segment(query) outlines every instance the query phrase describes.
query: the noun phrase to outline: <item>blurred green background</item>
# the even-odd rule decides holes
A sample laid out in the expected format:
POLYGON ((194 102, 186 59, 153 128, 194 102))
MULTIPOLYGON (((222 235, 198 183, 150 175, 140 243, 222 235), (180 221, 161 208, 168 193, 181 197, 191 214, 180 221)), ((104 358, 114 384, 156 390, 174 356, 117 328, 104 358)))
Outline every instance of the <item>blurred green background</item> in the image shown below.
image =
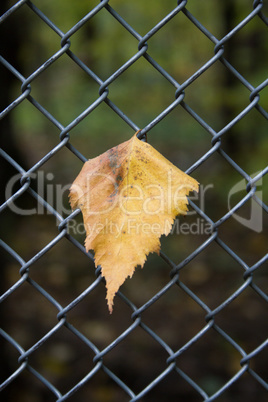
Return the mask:
MULTIPOLYGON (((65 127, 98 98, 99 85, 77 66, 67 55, 63 55, 31 83, 31 95, 65 127)), ((72 36, 70 50, 104 81, 137 52, 138 42, 104 8, 72 36)), ((138 127, 143 128, 174 101, 175 88, 142 57, 109 86, 109 97, 138 127)), ((179 13, 148 41, 148 52, 180 85, 214 55, 214 44, 188 20, 183 13, 179 13)), ((1 24, 1 53, 24 77, 28 77, 60 48, 60 37, 25 4, 1 24)), ((248 105, 250 92, 218 61, 185 90, 185 101, 214 131, 218 132, 248 105)), ((94 281, 94 264, 67 240, 63 239, 30 268, 30 276, 65 307, 94 281)), ((58 144, 60 131, 29 102, 25 99, 2 120, 1 145, 26 171, 58 144)), ((213 310, 243 284, 243 267, 214 242, 182 270, 179 278, 213 310)), ((74 335, 63 328, 29 358, 29 363, 64 393, 73 386, 94 367, 92 360, 94 354, 74 335)), ((148 141, 182 170, 186 170, 211 148, 211 136, 179 105, 148 133, 148 141)), ((2 303, 1 312, 2 327, 25 349, 30 347, 56 324, 57 309, 26 282, 2 303)), ((205 313, 181 288, 174 287, 142 314, 142 320, 176 351, 205 326, 205 313)), ((178 366, 210 394, 215 392, 239 370, 241 355, 217 333, 211 330, 178 359, 178 366)), ((104 357, 104 363, 137 393, 166 368, 167 353, 141 329, 137 329, 104 357)), ((67 315, 67 319, 102 350, 131 324, 131 310, 117 296, 113 315, 109 317, 105 300, 105 287, 100 285, 67 315)), ((267 121, 254 108, 222 137, 222 149, 248 174, 253 176, 266 166, 268 148, 267 121)), ((267 337, 267 312, 262 298, 249 288, 216 317, 216 321, 248 354, 267 337)), ((70 143, 87 158, 92 158, 132 136, 135 131, 103 102, 70 132, 70 143)), ((224 56, 253 87, 260 85, 267 78, 267 29, 257 15, 225 44, 224 56)), ((7 208, 2 215, 2 237, 25 261, 29 260, 58 234, 57 221, 49 213, 20 217, 7 208)), ((243 177, 217 152, 191 174, 206 188, 203 209, 212 220, 217 221, 228 211, 228 193, 243 177)), ((218 39, 222 38, 252 11, 252 1, 238 0, 208 1, 188 0, 187 9, 218 39)), ((143 270, 137 269, 135 275, 122 286, 123 293, 139 308, 169 281, 170 268, 159 256, 151 255, 143 270)), ((143 37, 177 5, 175 0, 134 1, 112 0, 108 3, 143 37)), ((267 241, 264 232, 268 222, 263 221, 263 229, 258 234, 231 218, 219 227, 219 236, 250 267, 266 253, 267 241)), ((70 212, 68 201, 68 188, 82 168, 82 162, 65 147, 40 168, 49 185, 56 189, 64 186, 63 201, 66 217, 70 212)), ((100 2, 91 0, 34 0, 35 4, 64 34, 100 2)), ((56 400, 46 388, 29 373, 24 372, 3 392, 4 400, 35 402, 56 400)), ((143 401, 202 401, 201 397, 177 374, 172 373, 145 397, 143 401)), ((69 400, 99 402, 128 400, 126 394, 100 371, 91 381, 69 400)), ((203 233, 174 234, 162 239, 162 251, 178 264, 203 243, 207 236, 203 233)), ((217 400, 224 401, 267 400, 265 391, 250 375, 245 375, 217 400)), ((21 82, 1 65, 1 111, 20 95, 21 82)), ((19 266, 5 251, 2 258, 1 291, 5 291, 19 279, 19 266)), ((18 367, 18 353, 5 340, 1 346, 1 382, 18 367)), ((267 380, 267 351, 252 359, 252 366, 260 376, 267 380)), ((267 292, 267 272, 261 267, 254 273, 254 282, 267 292)), ((16 171, 3 161, 0 179, 4 188, 16 171)), ((26 192, 15 204, 23 208, 35 208, 37 203, 26 192)), ((261 91, 259 104, 267 110, 268 92, 267 87, 261 91)), ((0 6, 1 15, 16 2, 3 0, 0 6)), ((246 195, 245 189, 232 197, 232 207, 246 195)), ((238 211, 240 216, 249 217, 250 206, 249 202, 238 211)), ((182 220, 188 223, 200 223, 200 218, 194 214, 182 220)), ((262 197, 267 201, 265 178, 258 185, 263 184, 262 197)), ((85 235, 70 233, 83 244, 85 235)), ((199 196, 195 203, 201 207, 203 198, 199 196)), ((57 197, 49 201, 57 209, 57 197)), ((32 187, 38 188, 37 180, 32 180, 32 187)))

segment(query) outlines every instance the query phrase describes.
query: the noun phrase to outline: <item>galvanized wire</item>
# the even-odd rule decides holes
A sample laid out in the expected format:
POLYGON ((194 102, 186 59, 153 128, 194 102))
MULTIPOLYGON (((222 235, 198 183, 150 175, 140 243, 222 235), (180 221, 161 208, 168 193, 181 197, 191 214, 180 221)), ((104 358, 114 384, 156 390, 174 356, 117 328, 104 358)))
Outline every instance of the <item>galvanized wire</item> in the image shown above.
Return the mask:
POLYGON ((21 374, 26 370, 46 387, 55 401, 64 401, 69 399, 88 383, 94 382, 94 376, 101 370, 125 393, 126 400, 137 401, 145 397, 172 372, 192 388, 199 400, 212 401, 223 395, 247 373, 252 381, 257 381, 266 393, 268 384, 250 365, 251 358, 262 354, 268 345, 268 341, 264 341, 248 354, 243 346, 217 324, 217 315, 249 288, 258 295, 263 302, 268 301, 268 296, 254 281, 255 272, 263 268, 268 258, 267 254, 263 256, 252 267, 245 263, 233 249, 222 240, 219 234, 219 228, 232 217, 235 212, 250 201, 254 201, 267 213, 267 207, 256 194, 256 183, 268 173, 266 167, 253 178, 224 151, 221 145, 221 140, 232 127, 247 116, 252 109, 256 110, 262 118, 267 119, 268 113, 259 103, 261 93, 268 84, 268 78, 255 88, 225 57, 225 44, 252 20, 257 18, 260 24, 267 24, 267 19, 263 11, 263 1, 255 0, 250 13, 222 38, 218 39, 187 9, 187 0, 178 1, 172 10, 148 32, 143 37, 121 16, 108 0, 103 0, 93 8, 67 32, 63 32, 39 9, 35 3, 27 0, 19 0, 0 17, 0 23, 7 24, 11 15, 22 7, 27 7, 30 12, 59 36, 61 47, 29 76, 24 78, 20 71, 0 54, 1 65, 21 82, 21 94, 0 113, 1 120, 5 118, 10 112, 23 102, 30 102, 38 112, 54 125, 59 132, 59 143, 41 159, 26 171, 4 149, 0 150, 1 157, 21 175, 20 188, 1 205, 0 213, 8 209, 10 204, 27 192, 32 197, 47 211, 55 217, 58 223, 59 233, 27 262, 5 241, 0 240, 1 246, 10 257, 20 265, 20 279, 2 294, 0 298, 1 303, 19 289, 26 282, 46 299, 57 311, 55 325, 26 350, 4 329, 0 329, 0 335, 19 355, 16 369, 1 382, 0 390, 12 385, 21 374), (96 279, 74 299, 68 304, 63 306, 39 284, 31 278, 31 267, 64 238, 70 242, 92 262, 94 255, 85 252, 83 245, 68 233, 68 223, 80 214, 79 210, 73 211, 67 218, 62 215, 32 188, 32 175, 63 149, 68 148, 82 163, 88 159, 72 145, 71 136, 72 130, 103 102, 127 124, 135 131, 141 130, 137 136, 141 139, 174 109, 179 107, 184 109, 211 137, 211 148, 190 166, 186 172, 190 174, 215 154, 224 159, 247 183, 247 193, 237 204, 218 220, 214 221, 190 199, 190 204, 197 214, 210 225, 210 233, 206 240, 182 261, 177 264, 161 251, 160 257, 170 270, 170 280, 155 294, 141 306, 137 307, 127 296, 119 291, 118 295, 129 308, 132 322, 116 339, 101 350, 86 336, 68 321, 68 314, 98 286, 103 286, 100 269, 96 269, 96 279), (53 115, 32 96, 31 84, 47 69, 65 55, 99 85, 99 97, 65 127, 53 115), (137 41, 137 52, 104 81, 83 62, 71 49, 70 39, 92 18, 104 10, 137 41), (154 35, 179 14, 181 12, 214 46, 214 55, 182 83, 177 82, 150 54, 148 43, 154 35), (151 121, 144 127, 140 127, 113 102, 109 98, 109 86, 142 57, 152 68, 174 87, 174 100, 151 121), (218 132, 217 132, 184 101, 185 93, 192 83, 213 66, 216 62, 220 62, 248 91, 248 105, 218 132), (224 252, 241 267, 241 277, 244 282, 218 306, 212 309, 180 279, 180 271, 213 243, 218 244, 224 252), (42 345, 53 340, 55 336, 63 327, 81 342, 94 354, 93 367, 90 371, 65 393, 31 365, 31 358, 42 345), (142 389, 135 393, 105 362, 105 357, 131 334, 135 332, 137 326, 164 350, 167 356, 165 369, 142 389), (174 350, 143 320, 143 314, 173 287, 178 287, 204 312, 204 326, 178 350, 174 350), (208 333, 216 334, 231 347, 235 349, 240 357, 241 368, 213 393, 209 395, 198 383, 181 369, 177 359, 208 333))

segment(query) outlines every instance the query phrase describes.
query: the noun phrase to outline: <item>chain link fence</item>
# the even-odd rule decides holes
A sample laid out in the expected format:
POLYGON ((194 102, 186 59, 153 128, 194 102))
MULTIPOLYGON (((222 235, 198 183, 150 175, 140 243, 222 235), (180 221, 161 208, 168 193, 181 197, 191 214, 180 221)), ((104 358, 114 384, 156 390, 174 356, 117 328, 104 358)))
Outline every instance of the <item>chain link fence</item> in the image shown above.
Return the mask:
MULTIPOLYGON (((55 22, 65 10, 47 9, 47 2, 21 0, 2 3, 1 36, 3 52, 0 57, 2 76, 2 178, 6 191, 1 207, 3 260, 1 272, 1 392, 4 400, 35 401, 89 400, 94 401, 226 401, 267 400, 267 264, 265 229, 265 203, 261 185, 268 170, 261 156, 253 158, 257 143, 263 140, 257 133, 265 131, 267 116, 264 103, 268 79, 251 79, 232 62, 232 52, 244 57, 235 46, 235 40, 241 32, 253 32, 258 41, 265 41, 264 30, 267 25, 263 1, 227 2, 224 7, 235 5, 241 12, 241 19, 232 22, 222 37, 214 36, 202 14, 195 13, 196 2, 188 0, 161 2, 162 17, 157 16, 149 29, 143 23, 154 2, 87 1, 82 3, 79 21, 64 31, 55 22), (161 255, 150 257, 143 270, 136 269, 134 277, 126 282, 116 297, 113 315, 109 316, 105 302, 105 285, 98 269, 94 270, 94 257, 83 248, 84 234, 74 230, 81 226, 80 210, 65 212, 55 199, 55 195, 68 205, 67 189, 79 171, 86 160, 128 138, 141 128, 140 139, 146 135, 150 144, 156 137, 162 145, 158 150, 164 153, 168 143, 191 135, 179 128, 185 118, 197 134, 189 139, 190 146, 182 141, 170 152, 174 162, 210 189, 203 188, 199 198, 190 197, 190 213, 163 242, 161 255), (204 76, 212 76, 215 68, 219 68, 219 77, 227 76, 227 106, 222 110, 224 122, 215 121, 203 111, 223 96, 215 83, 216 98, 209 104, 213 83, 209 87, 204 83, 195 99, 192 94, 204 76), (184 81, 179 82, 176 73, 177 64, 175 43, 193 42, 198 54, 199 41, 208 43, 209 51, 192 71, 184 71, 184 81), (61 109, 57 93, 70 88, 73 69, 83 76, 83 81, 76 83, 78 103, 83 110, 77 110, 61 109), (76 45, 82 42, 84 28, 92 39, 107 42, 107 47, 96 46, 93 57, 88 47, 76 52, 76 45), (155 86, 160 90, 154 97, 152 113, 143 120, 147 106, 146 99, 135 98, 135 89, 149 93, 155 86), (94 118, 99 113, 110 136, 98 132, 99 148, 95 150, 94 118), (45 30, 44 37, 55 51, 48 55, 38 48, 39 27, 45 30), (30 72, 24 74, 19 62, 12 57, 17 51, 21 35, 22 59, 27 61, 30 72), (235 138, 234 131, 240 123, 245 132, 247 125, 254 128, 247 148, 243 133, 235 138), (103 63, 111 45, 114 59, 99 74, 96 59, 103 63), (161 36, 170 25, 176 42, 161 41, 161 36), (66 63, 70 68, 62 89, 56 87, 66 63), (174 23, 189 24, 185 36, 174 31, 174 23), (119 29, 118 42, 110 44, 108 31, 119 29), (46 75, 57 66, 53 74, 55 92, 50 90, 46 75), (141 61, 148 71, 145 82, 139 81, 141 61), (131 18, 138 7, 142 10, 140 26, 131 18), (115 96, 116 86, 120 81, 128 95, 115 96), (127 41, 122 54, 115 59, 123 41, 127 41), (29 136, 21 127, 25 123, 33 132, 29 136), (160 53, 168 48, 165 58, 159 58, 154 44, 160 53), (115 66, 118 59, 121 63, 107 75, 110 66, 115 66), (221 207, 231 195, 229 208, 221 207), (52 179, 59 174, 61 186, 52 179), (28 40, 23 38, 23 31, 29 32, 28 40), (254 164, 245 166, 244 161, 253 160, 254 164), (80 136, 79 127, 88 133, 80 136), (131 99, 130 108, 123 107, 131 99), (40 57, 31 59, 33 52, 40 57), (176 128, 169 122, 175 119, 176 128), (234 100, 242 100, 238 107, 234 100), (204 110, 198 113, 203 102, 204 110), (104 17, 105 27, 100 24, 104 17)), ((222 25, 223 13, 213 16, 216 27, 222 25)), ((253 77, 258 72, 258 61, 253 59, 253 77)), ((187 54, 180 53, 180 67, 187 54)), ((243 46, 254 48, 254 44, 246 42, 243 46)))

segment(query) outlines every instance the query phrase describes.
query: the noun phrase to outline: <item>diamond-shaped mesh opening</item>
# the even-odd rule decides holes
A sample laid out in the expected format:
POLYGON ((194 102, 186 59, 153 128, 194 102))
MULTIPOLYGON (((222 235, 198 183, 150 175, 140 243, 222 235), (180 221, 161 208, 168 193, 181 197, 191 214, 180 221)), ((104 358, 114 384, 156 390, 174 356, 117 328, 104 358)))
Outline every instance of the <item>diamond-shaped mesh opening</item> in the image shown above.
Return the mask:
POLYGON ((3 190, 0 209, 2 219, 0 300, 1 396, 4 401, 145 401, 267 401, 267 376, 267 204, 266 182, 267 128, 266 32, 267 27, 266 6, 261 0, 241 2, 158 1, 153 2, 113 0, 82 2, 59 0, 51 2, 2 0, 0 7, 0 64, 2 77, 0 117, 1 121, 0 178, 3 190), (85 161, 128 139, 140 128, 146 139, 174 164, 200 181, 200 194, 190 194, 189 216, 176 218, 170 236, 161 238, 161 254, 150 254, 143 269, 137 268, 134 277, 126 281, 116 296, 113 315, 109 316, 105 299, 105 284, 94 264, 93 254, 84 250, 85 233, 81 213, 77 210, 72 212, 68 200, 68 189, 85 161))

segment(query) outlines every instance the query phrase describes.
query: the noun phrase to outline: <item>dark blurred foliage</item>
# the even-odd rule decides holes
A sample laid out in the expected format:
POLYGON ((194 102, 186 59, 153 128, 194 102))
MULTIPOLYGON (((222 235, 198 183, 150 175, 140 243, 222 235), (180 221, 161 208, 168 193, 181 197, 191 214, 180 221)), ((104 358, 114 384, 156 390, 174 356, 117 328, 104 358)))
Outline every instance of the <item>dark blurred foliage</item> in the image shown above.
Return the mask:
MULTIPOLYGON (((31 83, 31 95, 65 127, 98 97, 99 86, 65 55, 60 58, 31 83)), ((137 52, 137 42, 106 10, 102 10, 71 37, 71 50, 104 81, 137 52)), ((148 41, 148 53, 181 84, 214 55, 214 45, 180 12, 148 41)), ((142 129, 173 101, 175 90, 146 60, 140 59, 109 86, 109 98, 142 129)), ((30 75, 61 47, 59 37, 24 4, 1 25, 1 54, 26 77, 30 75)), ((215 130, 219 131, 249 104, 249 91, 218 61, 186 89, 185 102, 215 130)), ((30 268, 30 276, 55 298, 62 306, 66 306, 95 280, 94 264, 64 238, 30 268)), ((26 100, 1 121, 2 147, 27 171, 59 142, 59 130, 26 100)), ((212 244, 182 270, 179 278, 213 310, 243 284, 243 268, 216 243, 212 244)), ((30 364, 64 393, 73 386, 94 367, 93 354, 84 344, 64 327, 30 357, 30 364)), ((142 320, 174 350, 179 349, 205 326, 205 311, 178 287, 174 286, 142 315, 142 320)), ((211 330, 178 359, 178 366, 209 393, 214 393, 239 370, 241 355, 215 331, 211 330)), ((26 350, 56 325, 57 310, 26 282, 1 304, 2 327, 26 350)), ((167 352, 139 327, 104 358, 105 364, 137 393, 162 372, 166 367, 167 352)), ((148 133, 148 142, 184 171, 211 148, 211 137, 182 107, 178 107, 148 133)), ((104 348, 131 325, 131 311, 118 296, 115 301, 114 313, 109 316, 105 300, 105 287, 101 284, 68 314, 68 320, 100 349, 104 348)), ((262 298, 249 288, 216 317, 216 323, 249 353, 265 340, 267 333, 267 313, 262 298)), ((267 125, 263 117, 254 109, 223 136, 222 147, 235 162, 252 176, 265 167, 268 148, 267 125)), ((133 136, 133 130, 107 106, 104 102, 70 132, 71 142, 88 159, 133 136)), ((265 24, 256 17, 226 43, 224 57, 256 88, 267 76, 267 64, 264 56, 268 46, 265 24)), ((7 209, 2 215, 2 237, 25 261, 29 260, 58 234, 57 223, 54 217, 47 213, 28 216, 18 216, 7 209)), ((204 211, 215 222, 228 211, 227 197, 229 192, 242 178, 217 152, 191 174, 205 187, 210 186, 205 194, 204 211)), ((205 1, 189 0, 186 8, 217 38, 222 38, 252 11, 252 0, 205 1)), ((143 270, 137 269, 135 275, 122 286, 123 293, 139 307, 162 288, 169 280, 170 267, 157 256, 151 254, 143 270)), ((176 6, 176 1, 110 0, 110 4, 140 35, 144 35, 176 6)), ((256 233, 231 218, 220 227, 219 236, 247 265, 253 265, 266 253, 267 239, 263 231, 256 233)), ((41 167, 46 183, 55 189, 64 186, 63 203, 68 215, 68 188, 82 167, 81 161, 67 149, 63 149, 41 167)), ((65 33, 99 2, 91 0, 37 0, 33 2, 65 33)), ((51 393, 26 370, 2 393, 5 401, 36 402, 56 400, 51 393)), ((143 398, 144 402, 171 401, 202 401, 197 393, 174 372, 143 398)), ((126 394, 100 371, 91 381, 69 400, 102 402, 127 401, 126 394)), ((206 234, 172 234, 162 240, 162 251, 178 264, 206 240, 206 234)), ((221 402, 265 401, 265 390, 247 373, 217 400, 221 402)), ((1 110, 19 96, 21 84, 1 65, 1 110)), ((2 257, 1 292, 5 291, 19 279, 19 265, 5 252, 2 257)), ((6 341, 1 346, 1 382, 16 369, 18 354, 6 341)), ((252 368, 267 381, 267 350, 251 360, 252 368)), ((254 275, 254 282, 267 292, 267 275, 262 267, 254 275)), ((16 172, 6 162, 1 169, 1 183, 3 187, 16 172)), ((15 204, 23 208, 36 208, 36 202, 25 193, 15 204)), ((268 88, 261 91, 260 105, 267 108, 268 88)), ((15 2, 2 0, 0 5, 1 15, 15 2)), ((189 215, 180 222, 201 223, 197 215, 189 215)), ((246 195, 242 190, 232 198, 233 205, 246 195)), ((244 206, 239 213, 245 217, 249 215, 249 206, 244 206)), ((83 244, 84 234, 75 234, 70 229, 70 233, 83 244)), ((52 205, 57 208, 57 199, 52 199, 52 205)), ((267 202, 267 192, 261 194, 267 202)), ((33 179, 33 188, 39 185, 33 179)))

